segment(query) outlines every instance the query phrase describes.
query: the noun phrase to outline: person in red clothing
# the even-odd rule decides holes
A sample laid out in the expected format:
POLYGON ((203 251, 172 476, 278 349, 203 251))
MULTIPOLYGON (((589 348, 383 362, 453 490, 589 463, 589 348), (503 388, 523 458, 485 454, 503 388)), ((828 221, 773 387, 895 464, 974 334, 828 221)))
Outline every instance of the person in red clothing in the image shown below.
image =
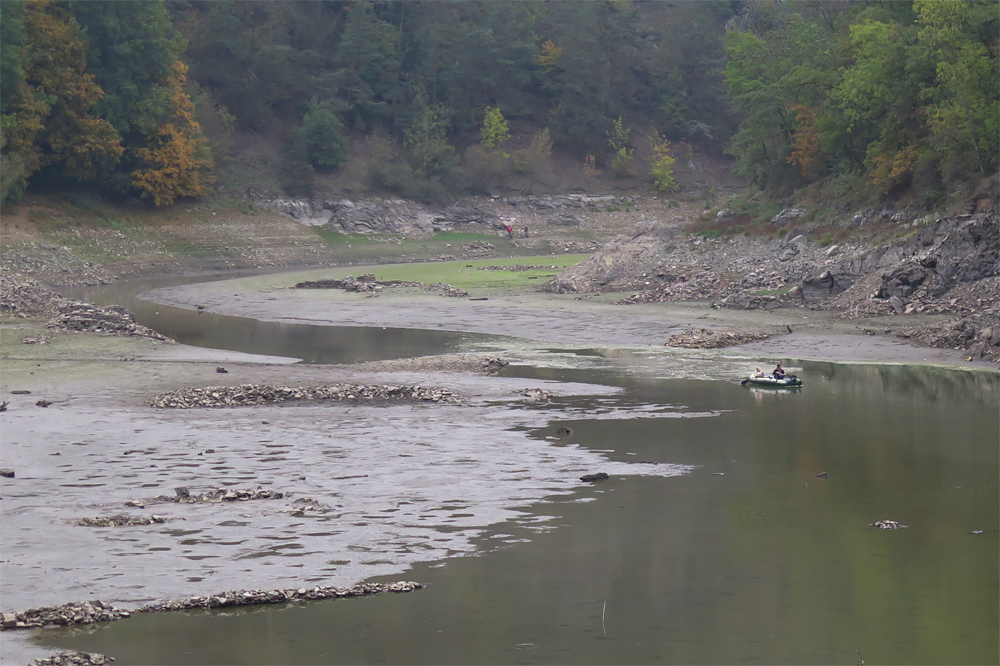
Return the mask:
POLYGON ((507 225, 506 229, 508 234, 508 238, 512 240, 513 238, 513 229, 512 225, 507 225))

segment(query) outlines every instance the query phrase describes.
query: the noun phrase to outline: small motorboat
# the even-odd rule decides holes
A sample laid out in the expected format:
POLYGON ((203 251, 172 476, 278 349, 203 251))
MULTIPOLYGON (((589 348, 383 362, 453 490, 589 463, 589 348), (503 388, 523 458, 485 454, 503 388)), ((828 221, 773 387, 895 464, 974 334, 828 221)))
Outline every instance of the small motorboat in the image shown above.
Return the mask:
POLYGON ((803 383, 800 379, 793 375, 788 375, 781 379, 776 379, 770 375, 757 376, 752 374, 740 383, 744 385, 749 384, 754 386, 776 388, 793 388, 802 387, 803 383))

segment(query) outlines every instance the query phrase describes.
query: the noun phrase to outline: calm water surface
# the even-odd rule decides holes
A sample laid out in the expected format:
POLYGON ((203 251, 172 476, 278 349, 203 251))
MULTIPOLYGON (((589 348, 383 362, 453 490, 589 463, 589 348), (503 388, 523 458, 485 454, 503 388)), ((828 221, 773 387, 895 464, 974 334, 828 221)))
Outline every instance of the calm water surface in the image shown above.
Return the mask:
MULTIPOLYGON (((410 329, 326 326, 264 322, 249 318, 204 313, 150 302, 135 295, 155 288, 192 283, 192 279, 179 277, 126 282, 106 286, 62 289, 64 295, 100 305, 120 304, 134 312, 137 321, 181 343, 195 346, 298 358, 307 363, 350 363, 465 351, 472 345, 487 343, 494 337, 482 334, 410 329)), ((220 279, 207 277, 202 280, 220 279)))
POLYGON ((482 536, 480 555, 424 564, 402 577, 430 584, 416 593, 283 607, 139 616, 98 629, 44 632, 47 644, 113 655, 119 664, 485 664, 804 663, 983 664, 998 663, 1000 571, 1000 453, 1000 376, 920 367, 802 363, 803 391, 777 392, 715 381, 647 380, 600 371, 512 368, 522 376, 622 385, 627 390, 614 401, 562 400, 566 409, 683 403, 693 411, 722 411, 714 418, 609 418, 554 422, 533 436, 543 437, 562 424, 574 429, 573 442, 604 451, 613 460, 683 463, 699 466, 683 477, 616 477, 528 510, 549 522, 525 520, 495 526, 482 536), (869 525, 879 519, 899 520, 910 528, 885 532, 869 525))

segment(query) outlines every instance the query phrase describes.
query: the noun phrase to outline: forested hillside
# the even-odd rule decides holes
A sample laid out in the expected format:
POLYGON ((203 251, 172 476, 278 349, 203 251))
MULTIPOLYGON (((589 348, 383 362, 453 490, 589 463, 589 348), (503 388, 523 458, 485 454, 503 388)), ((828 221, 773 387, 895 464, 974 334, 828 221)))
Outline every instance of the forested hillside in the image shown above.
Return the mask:
POLYGON ((929 206, 996 173, 999 125, 998 10, 995 0, 943 0, 778 2, 766 0, 647 2, 616 0, 525 2, 146 1, 140 2, 5 0, 1 5, 2 199, 15 203, 27 187, 69 188, 81 183, 110 197, 144 198, 158 206, 207 192, 218 168, 239 157, 234 137, 277 136, 290 188, 341 169, 353 142, 364 142, 370 159, 365 176, 371 189, 420 196, 503 183, 507 175, 543 174, 555 154, 593 174, 603 170, 627 182, 670 191, 672 162, 688 150, 735 155, 738 171, 769 192, 785 192, 820 181, 834 195, 907 196, 929 206), (519 143, 510 138, 514 126, 531 130, 519 143))

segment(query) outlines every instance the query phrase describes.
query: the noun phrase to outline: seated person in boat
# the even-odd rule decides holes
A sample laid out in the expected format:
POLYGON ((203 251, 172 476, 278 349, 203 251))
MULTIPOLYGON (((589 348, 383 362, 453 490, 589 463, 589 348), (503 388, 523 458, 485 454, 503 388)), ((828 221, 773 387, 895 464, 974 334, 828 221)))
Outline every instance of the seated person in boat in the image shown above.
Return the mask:
POLYGON ((765 375, 760 367, 756 367, 753 377, 756 378, 761 378, 765 377, 765 375))
POLYGON ((779 363, 772 373, 773 377, 777 380, 785 379, 785 372, 780 363, 779 363))

